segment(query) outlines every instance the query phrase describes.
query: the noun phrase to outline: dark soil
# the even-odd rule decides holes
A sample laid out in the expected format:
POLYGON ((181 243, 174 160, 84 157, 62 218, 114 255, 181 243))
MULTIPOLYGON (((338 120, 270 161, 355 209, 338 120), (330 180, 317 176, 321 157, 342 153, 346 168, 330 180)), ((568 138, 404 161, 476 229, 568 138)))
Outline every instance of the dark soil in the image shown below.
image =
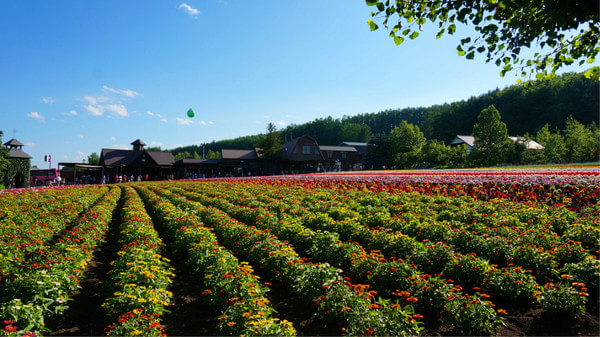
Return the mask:
POLYGON ((111 269, 110 262, 117 258, 118 246, 118 231, 120 219, 121 205, 120 203, 113 213, 112 221, 103 244, 95 249, 93 259, 87 266, 84 274, 84 278, 79 283, 81 288, 71 296, 72 300, 67 311, 58 317, 53 318, 46 322, 48 328, 52 331, 49 335, 54 336, 105 336, 104 329, 109 323, 101 307, 105 299, 101 283, 106 277, 109 270, 111 269))

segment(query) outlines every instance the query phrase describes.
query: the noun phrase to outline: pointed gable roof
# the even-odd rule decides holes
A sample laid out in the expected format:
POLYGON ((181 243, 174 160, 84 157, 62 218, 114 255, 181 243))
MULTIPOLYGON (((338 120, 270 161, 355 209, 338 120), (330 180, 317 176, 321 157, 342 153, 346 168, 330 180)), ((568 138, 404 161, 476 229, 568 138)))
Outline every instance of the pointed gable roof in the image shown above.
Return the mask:
POLYGON ((9 147, 21 147, 25 145, 23 144, 14 138, 12 138, 12 139, 2 145, 9 147))
POLYGON ((14 158, 31 159, 32 157, 21 149, 21 148, 25 145, 20 142, 14 138, 3 144, 3 145, 9 149, 9 158, 14 158))

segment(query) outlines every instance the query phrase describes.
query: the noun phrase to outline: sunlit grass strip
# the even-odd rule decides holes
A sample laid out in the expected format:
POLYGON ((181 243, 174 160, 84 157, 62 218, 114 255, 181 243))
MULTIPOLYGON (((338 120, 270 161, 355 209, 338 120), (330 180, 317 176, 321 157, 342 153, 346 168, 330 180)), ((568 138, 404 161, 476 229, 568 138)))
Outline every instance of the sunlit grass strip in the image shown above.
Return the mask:
POLYGON ((166 336, 164 328, 161 324, 161 318, 173 294, 169 290, 174 275, 167 259, 161 256, 162 241, 155 229, 151 219, 145 210, 144 205, 137 193, 130 186, 123 186, 124 199, 119 240, 121 247, 118 253, 118 258, 111 262, 112 268, 104 285, 109 295, 103 306, 112 322, 105 330, 108 336, 138 335, 149 336, 166 336))
POLYGON ((401 308, 385 301, 376 300, 374 292, 356 292, 341 275, 341 270, 333 267, 326 263, 320 264, 309 263, 301 259, 291 246, 279 240, 267 230, 262 231, 238 222, 223 212, 213 208, 208 208, 198 203, 190 202, 167 191, 159 191, 179 206, 193 210, 201 217, 204 223, 214 228, 218 238, 226 247, 239 255, 243 255, 280 280, 285 280, 293 290, 306 300, 315 304, 330 319, 338 320, 346 326, 346 333, 351 334, 415 335, 421 330, 420 323, 414 317, 410 307, 401 308))
POLYGON ((263 335, 284 336, 294 336, 296 332, 290 322, 273 317, 275 312, 266 297, 267 287, 260 283, 258 278, 253 272, 251 266, 244 262, 239 262, 235 256, 225 249, 219 246, 216 238, 212 231, 203 225, 198 217, 190 215, 148 190, 139 187, 140 192, 165 230, 175 241, 176 251, 187 254, 187 263, 194 273, 201 277, 204 289, 204 294, 211 305, 223 311, 219 319, 219 330, 225 334, 232 335, 248 335, 259 336, 263 335))
POLYGON ((37 254, 35 263, 23 266, 21 272, 6 280, 3 292, 4 297, 0 307, 0 321, 10 321, 16 333, 20 335, 30 333, 40 334, 46 331, 45 318, 62 313, 68 306, 69 294, 78 287, 78 280, 83 274, 87 265, 92 258, 95 247, 103 242, 114 209, 120 196, 120 189, 115 187, 102 197, 100 201, 87 212, 80 216, 73 228, 65 233, 56 244, 44 248, 43 253, 37 254))

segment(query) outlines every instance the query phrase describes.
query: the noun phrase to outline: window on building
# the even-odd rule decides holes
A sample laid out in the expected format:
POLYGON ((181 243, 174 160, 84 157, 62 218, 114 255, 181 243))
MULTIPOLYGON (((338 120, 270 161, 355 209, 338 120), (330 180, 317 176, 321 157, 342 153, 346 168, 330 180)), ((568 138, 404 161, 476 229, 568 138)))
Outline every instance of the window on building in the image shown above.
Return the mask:
POLYGON ((293 152, 294 154, 298 154, 298 147, 294 147, 293 152))
POLYGON ((341 154, 341 158, 345 159, 347 157, 347 153, 344 151, 342 151, 341 154))
POLYGON ((328 159, 331 159, 332 157, 332 151, 327 151, 327 155, 328 159))
POLYGON ((311 146, 309 145, 303 145, 302 148, 302 153, 305 154, 311 154, 311 146))

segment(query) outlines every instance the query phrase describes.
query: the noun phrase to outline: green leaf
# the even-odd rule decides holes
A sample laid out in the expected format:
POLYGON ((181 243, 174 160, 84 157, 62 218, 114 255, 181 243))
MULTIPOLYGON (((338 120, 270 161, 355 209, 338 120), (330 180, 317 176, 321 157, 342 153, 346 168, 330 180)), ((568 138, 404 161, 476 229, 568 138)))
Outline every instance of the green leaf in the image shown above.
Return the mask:
POLYGON ((521 78, 519 78, 516 80, 516 84, 521 84, 522 82, 521 78))
POLYGON ((469 52, 466 56, 466 58, 471 60, 474 59, 475 52, 473 51, 469 52))
POLYGON ((466 53, 459 44, 457 47, 457 52, 459 56, 464 56, 466 53))
POLYGON ((419 36, 419 32, 414 31, 409 37, 410 39, 414 39, 419 36))
POLYGON ((590 64, 595 62, 595 59, 593 58, 589 58, 587 61, 587 63, 591 63, 590 64))
POLYGON ((371 20, 367 20, 367 22, 370 27, 370 31, 374 31, 378 29, 378 25, 374 22, 371 20))
POLYGON ((450 24, 452 25, 448 26, 448 33, 452 35, 456 30, 456 25, 454 24, 450 24))
POLYGON ((445 29, 441 29, 443 30, 440 30, 436 36, 436 39, 438 39, 442 37, 445 31, 445 29))
POLYGON ((369 6, 373 6, 377 5, 378 1, 368 0, 366 0, 366 4, 369 6))
POLYGON ((461 39, 461 44, 463 45, 470 42, 471 41, 471 37, 466 37, 468 38, 461 39))
POLYGON ((404 42, 404 38, 399 36, 394 36, 394 41, 397 46, 404 42))

